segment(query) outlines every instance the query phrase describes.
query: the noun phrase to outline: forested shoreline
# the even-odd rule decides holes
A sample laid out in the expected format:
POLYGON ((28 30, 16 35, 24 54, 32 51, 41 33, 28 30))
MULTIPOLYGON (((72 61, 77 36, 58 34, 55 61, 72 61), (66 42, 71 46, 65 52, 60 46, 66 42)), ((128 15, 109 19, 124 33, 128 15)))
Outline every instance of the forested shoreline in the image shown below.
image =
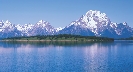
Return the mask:
POLYGON ((21 37, 16 37, 6 38, 2 40, 4 41, 114 41, 114 39, 112 38, 103 37, 89 36, 84 36, 76 35, 64 34, 61 34, 57 35, 44 35, 40 36, 42 35, 33 36, 23 37, 25 36, 21 37))

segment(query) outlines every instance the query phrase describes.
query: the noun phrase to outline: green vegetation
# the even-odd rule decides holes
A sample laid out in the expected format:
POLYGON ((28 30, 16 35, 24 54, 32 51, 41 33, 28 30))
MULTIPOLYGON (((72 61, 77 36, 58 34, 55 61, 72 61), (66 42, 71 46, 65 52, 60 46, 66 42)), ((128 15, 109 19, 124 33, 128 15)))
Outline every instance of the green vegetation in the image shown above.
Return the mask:
POLYGON ((41 36, 39 35, 35 36, 23 37, 18 37, 6 38, 2 40, 6 41, 114 41, 114 39, 112 38, 103 37, 89 36, 84 36, 76 35, 64 34, 61 34, 57 35, 47 35, 43 36, 45 35, 41 36))

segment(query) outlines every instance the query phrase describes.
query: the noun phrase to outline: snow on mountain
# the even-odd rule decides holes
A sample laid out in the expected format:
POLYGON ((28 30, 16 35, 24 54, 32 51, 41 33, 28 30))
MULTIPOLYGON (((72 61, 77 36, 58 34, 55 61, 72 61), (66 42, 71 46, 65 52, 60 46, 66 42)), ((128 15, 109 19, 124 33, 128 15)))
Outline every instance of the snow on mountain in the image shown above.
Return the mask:
POLYGON ((0 32, 4 31, 3 30, 3 27, 4 23, 2 19, 0 22, 0 32))
POLYGON ((1 21, 0 22, 0 36, 1 34, 0 38, 14 37, 17 36, 27 36, 42 35, 52 35, 56 32, 54 28, 54 27, 51 26, 49 22, 42 20, 41 20, 34 25, 33 24, 29 24, 21 25, 19 24, 15 25, 8 21, 8 20, 4 22, 3 20, 1 21))
POLYGON ((125 22, 117 24, 117 26, 112 29, 115 30, 115 31, 118 36, 118 38, 124 38, 131 37, 133 35, 133 31, 131 27, 126 24, 128 23, 125 22))
POLYGON ((31 30, 31 35, 53 35, 55 32, 55 30, 53 26, 51 26, 49 22, 42 20, 40 20, 40 21, 36 23, 33 27, 32 32, 31 30))
POLYGON ((34 25, 30 24, 21 25, 19 24, 15 26, 20 32, 21 30, 21 36, 30 36, 30 31, 32 30, 34 25))
POLYGON ((89 30, 89 29, 84 27, 80 25, 77 24, 79 23, 75 24, 74 24, 70 26, 68 26, 63 29, 59 31, 59 34, 72 34, 77 35, 90 36, 94 36, 94 33, 89 30))
POLYGON ((8 21, 3 22, 5 21, 1 21, 0 24, 0 38, 4 38, 11 37, 20 36, 20 33, 22 33, 18 30, 17 29, 14 24, 13 25, 10 21, 6 20, 8 21))
MULTIPOLYGON (((110 24, 110 19, 107 17, 105 13, 100 13, 100 11, 93 11, 92 10, 88 11, 85 15, 81 15, 83 16, 81 17, 77 20, 70 23, 72 24, 70 24, 66 27, 66 31, 67 30, 72 27, 72 28, 76 28, 70 32, 76 33, 77 32, 81 32, 77 34, 84 35, 95 35, 99 36, 102 34, 100 34, 103 30, 107 29, 109 22, 110 24), (82 29, 83 31, 84 32, 81 31, 82 29)), ((60 32, 63 33, 63 31, 60 32)), ((65 30, 64 32, 66 32, 65 30)))
POLYGON ((99 36, 103 37, 120 38, 125 38, 133 36, 133 28, 130 27, 126 22, 120 23, 111 22, 111 21, 108 16, 104 13, 99 12, 101 11, 93 10, 95 11, 91 10, 86 13, 86 14, 81 16, 78 20, 73 21, 67 26, 63 28, 59 27, 60 28, 55 28, 52 26, 51 26, 49 22, 42 20, 38 21, 37 23, 33 25, 34 24, 29 24, 21 25, 19 24, 15 25, 13 24, 9 21, 8 20, 4 22, 2 19, 0 22, 0 38, 14 37, 17 36, 27 36, 42 35, 46 35, 63 34, 73 34, 87 36, 99 36))
POLYGON ((21 25, 19 24, 15 26, 19 31, 26 31, 31 30, 34 25, 30 24, 21 25))
POLYGON ((62 30, 59 32, 62 34, 66 33, 69 34, 67 33, 72 34, 87 35, 89 35, 87 36, 93 35, 93 32, 95 36, 100 36, 109 37, 118 38, 131 37, 131 36, 133 32, 132 28, 128 26, 126 22, 118 24, 116 23, 111 22, 110 20, 105 13, 101 13, 100 11, 94 10, 95 11, 91 10, 89 11, 84 15, 81 16, 78 20, 74 21, 73 21, 67 26, 62 30))
POLYGON ((54 29, 57 31, 55 32, 58 32, 62 30, 63 29, 65 28, 63 27, 64 28, 59 27, 54 29))

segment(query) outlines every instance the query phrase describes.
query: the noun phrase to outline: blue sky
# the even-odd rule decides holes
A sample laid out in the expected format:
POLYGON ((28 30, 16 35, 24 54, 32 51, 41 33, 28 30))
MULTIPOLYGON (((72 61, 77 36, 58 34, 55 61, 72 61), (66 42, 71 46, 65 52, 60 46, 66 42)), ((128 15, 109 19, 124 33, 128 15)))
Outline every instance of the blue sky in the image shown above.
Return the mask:
POLYGON ((38 22, 40 20, 44 20, 50 22, 52 26, 57 27, 62 27, 66 26, 72 22, 70 21, 74 21, 76 20, 88 11, 91 10, 98 10, 102 12, 107 14, 107 15, 111 20, 113 22, 118 22, 116 23, 125 22, 129 23, 127 24, 133 27, 133 0, 0 0, 0 20, 9 20, 11 23, 16 24, 23 24, 30 23, 34 24, 38 22))

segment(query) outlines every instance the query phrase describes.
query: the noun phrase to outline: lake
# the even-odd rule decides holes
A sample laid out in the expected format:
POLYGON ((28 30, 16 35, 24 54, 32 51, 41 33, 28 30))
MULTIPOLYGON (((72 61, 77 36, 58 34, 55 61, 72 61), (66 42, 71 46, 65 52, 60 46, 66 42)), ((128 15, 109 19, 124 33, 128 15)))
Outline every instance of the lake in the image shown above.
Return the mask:
POLYGON ((0 72, 133 72, 133 41, 115 41, 113 42, 0 42, 0 72))

